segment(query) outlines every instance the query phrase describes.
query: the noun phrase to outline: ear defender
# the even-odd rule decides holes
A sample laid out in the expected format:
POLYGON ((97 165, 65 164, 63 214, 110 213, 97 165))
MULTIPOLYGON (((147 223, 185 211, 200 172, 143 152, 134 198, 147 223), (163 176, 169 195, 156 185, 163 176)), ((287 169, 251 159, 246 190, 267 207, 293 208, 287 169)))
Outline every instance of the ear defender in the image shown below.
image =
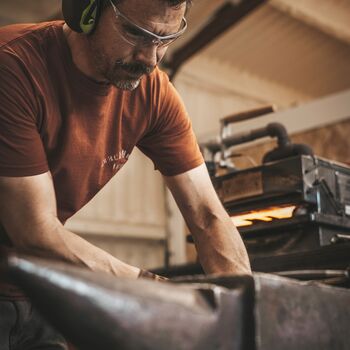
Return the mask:
POLYGON ((100 13, 101 7, 101 0, 62 0, 62 11, 65 21, 70 28, 75 31, 79 33, 89 34, 93 32, 97 24, 100 13))

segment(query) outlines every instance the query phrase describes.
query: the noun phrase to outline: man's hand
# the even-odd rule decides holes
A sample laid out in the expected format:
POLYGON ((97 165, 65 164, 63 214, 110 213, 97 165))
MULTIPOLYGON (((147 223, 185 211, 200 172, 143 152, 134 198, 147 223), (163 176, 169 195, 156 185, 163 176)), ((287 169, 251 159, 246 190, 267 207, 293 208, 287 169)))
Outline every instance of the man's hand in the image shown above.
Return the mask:
POLYGON ((175 199, 193 236, 198 253, 200 262, 204 270, 208 274, 218 273, 225 274, 235 273, 240 274, 251 274, 250 264, 246 250, 240 235, 222 205, 217 196, 212 184, 205 165, 204 164, 180 175, 164 178, 175 199))
POLYGON ((51 174, 48 172, 40 175, 25 177, 0 177, 0 220, 14 246, 26 250, 62 259, 66 261, 85 266, 94 271, 104 271, 119 276, 137 278, 141 270, 126 264, 71 232, 65 229, 57 218, 56 199, 51 174))
POLYGON ((163 282, 168 281, 168 278, 158 275, 146 270, 141 269, 138 277, 140 278, 153 280, 159 282, 159 281, 163 282))

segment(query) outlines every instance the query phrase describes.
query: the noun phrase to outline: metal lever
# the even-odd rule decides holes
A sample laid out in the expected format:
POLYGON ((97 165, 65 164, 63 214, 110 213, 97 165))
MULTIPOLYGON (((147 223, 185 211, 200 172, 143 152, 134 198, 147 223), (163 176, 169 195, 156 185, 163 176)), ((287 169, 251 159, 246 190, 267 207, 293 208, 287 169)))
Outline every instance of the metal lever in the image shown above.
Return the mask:
POLYGON ((220 120, 221 124, 226 126, 233 123, 237 123, 243 121, 259 117, 270 113, 275 112, 276 109, 274 105, 266 105, 268 106, 264 106, 246 111, 233 114, 225 117, 220 120))

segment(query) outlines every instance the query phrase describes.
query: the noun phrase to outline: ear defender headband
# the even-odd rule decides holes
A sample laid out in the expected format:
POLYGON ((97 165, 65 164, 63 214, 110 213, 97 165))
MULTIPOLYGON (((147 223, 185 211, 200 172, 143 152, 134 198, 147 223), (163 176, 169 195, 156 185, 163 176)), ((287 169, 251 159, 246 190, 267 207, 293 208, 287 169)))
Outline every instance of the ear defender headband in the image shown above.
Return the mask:
POLYGON ((62 11, 65 21, 70 28, 75 31, 79 33, 89 34, 93 32, 97 24, 101 9, 101 0, 62 0, 62 11))

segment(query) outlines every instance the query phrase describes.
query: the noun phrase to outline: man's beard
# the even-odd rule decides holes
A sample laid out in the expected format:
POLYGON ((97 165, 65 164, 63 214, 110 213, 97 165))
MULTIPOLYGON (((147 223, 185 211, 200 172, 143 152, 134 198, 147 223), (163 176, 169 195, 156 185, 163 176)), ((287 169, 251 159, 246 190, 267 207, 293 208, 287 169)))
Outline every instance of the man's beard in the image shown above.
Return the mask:
POLYGON ((119 59, 113 62, 109 60, 107 55, 99 45, 97 45, 97 40, 94 39, 96 34, 93 34, 87 38, 92 54, 92 58, 94 62, 95 68, 104 79, 119 89, 132 91, 138 87, 143 76, 151 74, 155 67, 151 67, 139 61, 126 62, 125 59, 119 59), (124 79, 125 73, 131 74, 130 79, 127 75, 124 79))
POLYGON ((141 79, 142 78, 135 80, 116 80, 112 82, 113 85, 118 88, 124 90, 130 91, 134 90, 139 86, 141 79))
POLYGON ((118 59, 114 62, 108 59, 108 57, 97 43, 99 41, 94 37, 98 34, 94 33, 92 35, 87 37, 88 42, 92 55, 91 54, 95 68, 101 76, 103 76, 105 80, 120 89, 132 91, 138 87, 143 76, 146 75, 151 74, 155 67, 151 67, 139 61, 125 62, 126 58, 118 59), (132 76, 123 78, 123 76, 127 75, 127 72, 132 76))
POLYGON ((155 67, 150 67, 141 62, 134 62, 128 63, 118 59, 115 63, 111 71, 106 73, 106 77, 108 81, 119 89, 131 91, 138 87, 143 76, 151 74, 155 67), (129 73, 137 78, 128 79, 124 79, 120 78, 120 72, 124 72, 129 73))

